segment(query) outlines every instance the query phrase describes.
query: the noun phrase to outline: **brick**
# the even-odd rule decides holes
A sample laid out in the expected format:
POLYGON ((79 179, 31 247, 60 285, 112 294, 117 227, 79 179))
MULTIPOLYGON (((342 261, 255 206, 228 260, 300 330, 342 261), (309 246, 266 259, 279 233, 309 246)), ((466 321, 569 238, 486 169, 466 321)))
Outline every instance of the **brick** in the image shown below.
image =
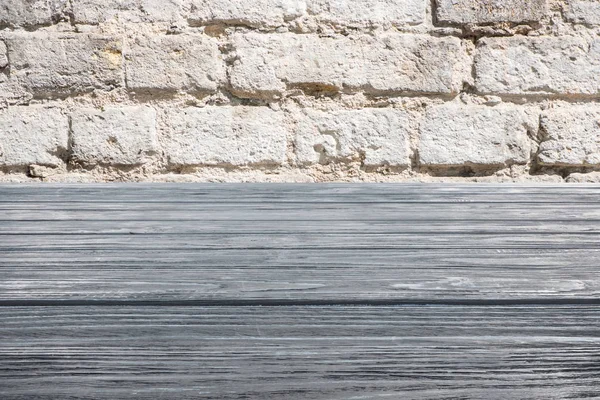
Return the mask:
POLYGON ((565 10, 565 16, 568 21, 577 23, 581 23, 589 25, 600 25, 600 1, 596 0, 569 0, 565 10))
POLYGON ((540 121, 540 125, 545 136, 539 148, 538 160, 543 164, 552 165, 573 166, 600 165, 600 108, 596 105, 585 105, 587 106, 560 108, 553 108, 543 112, 540 121))
POLYGON ((409 137, 413 127, 410 116, 407 112, 395 109, 362 109, 331 112, 327 112, 312 110, 305 110, 299 118, 296 128, 295 140, 297 159, 302 164, 320 163, 325 164, 342 160, 363 158, 364 165, 369 166, 387 165, 398 166, 406 166, 410 165, 409 137))
POLYGON ((308 9, 311 14, 315 15, 319 21, 329 23, 340 26, 378 26, 393 25, 397 26, 422 24, 424 21, 427 1, 423 0, 358 0, 348 1, 326 0, 308 0, 308 9))
POLYGON ((513 106, 505 106, 501 105, 495 107, 472 105, 447 104, 433 107, 427 111, 422 123, 420 131, 419 156, 422 165, 439 166, 483 165, 501 166, 511 164, 526 164, 530 157, 531 147, 528 132, 537 132, 539 116, 536 112, 513 106))
POLYGON ((168 124, 172 131, 166 141, 166 153, 171 164, 178 165, 232 165, 265 164, 278 165, 286 162, 287 136, 287 129, 284 122, 283 113, 274 111, 267 107, 252 107, 240 106, 234 107, 225 106, 221 107, 190 108, 169 111, 168 124))
POLYGON ((33 34, 19 34, 6 39, 9 50, 10 70, 11 78, 17 79, 29 90, 35 93, 47 94, 89 92, 95 89, 109 90, 122 84, 122 67, 121 42, 111 37, 81 34, 77 35, 70 35, 35 33, 33 34))
POLYGON ((67 155, 69 132, 68 118, 62 114, 60 110, 47 108, 39 106, 31 106, 27 107, 13 107, 0 111, 0 166, 26 166, 32 164, 51 166, 58 166, 64 164, 63 160, 67 155))
POLYGON ((31 27, 49 25, 61 19, 65 18, 64 9, 68 4, 68 0, 2 0, 0 3, 0 27, 4 26, 15 27, 31 27))
POLYGON ((228 1, 216 0, 192 0, 191 10, 189 16, 189 20, 194 24, 201 24, 222 23, 234 25, 244 25, 254 27, 277 27, 282 25, 287 21, 298 17, 306 13, 306 5, 304 0, 232 0, 228 1))
POLYGON ((259 28, 272 28, 282 26, 287 22, 306 15, 315 15, 318 21, 343 26, 385 25, 390 24, 396 25, 419 24, 424 21, 426 5, 426 0, 356 0, 349 2, 342 2, 334 0, 245 0, 234 0, 226 2, 215 0, 193 0, 189 19, 194 24, 203 25, 213 23, 223 23, 233 25, 244 25, 259 28))
POLYGON ((173 21, 179 19, 184 11, 183 10, 182 0, 73 0, 73 14, 74 22, 78 24, 89 24, 94 25, 113 20, 122 20, 132 22, 158 22, 173 21))
POLYGON ((377 38, 369 35, 360 35, 356 37, 321 37, 310 34, 271 34, 249 33, 234 36, 234 46, 237 59, 231 71, 231 85, 235 93, 242 97, 266 97, 279 95, 288 89, 323 90, 329 91, 356 90, 374 94, 399 92, 408 93, 430 93, 455 94, 462 88, 464 79, 470 79, 471 59, 467 52, 467 44, 454 37, 433 37, 422 35, 383 34, 377 38))
POLYGON ((147 162, 157 149, 156 114, 153 108, 140 106, 127 106, 123 107, 108 107, 104 110, 92 109, 80 109, 71 114, 72 142, 72 155, 74 160, 86 165, 137 165, 147 162))
POLYGON ((600 40, 589 41, 579 37, 565 36, 563 37, 532 37, 488 38, 480 40, 475 58, 476 88, 480 93, 525 95, 548 94, 577 95, 597 95, 600 91, 600 40))
POLYGON ((150 89, 172 91, 180 90, 196 92, 214 92, 226 78, 225 64, 219 51, 216 39, 203 35, 166 35, 150 37, 138 36, 128 46, 125 53, 127 84, 130 89, 148 90, 150 89))
POLYGON ((438 22, 442 23, 459 24, 478 24, 508 22, 516 23, 535 22, 540 20, 548 14, 548 8, 546 0, 436 0, 437 5, 436 10, 436 15, 438 22))

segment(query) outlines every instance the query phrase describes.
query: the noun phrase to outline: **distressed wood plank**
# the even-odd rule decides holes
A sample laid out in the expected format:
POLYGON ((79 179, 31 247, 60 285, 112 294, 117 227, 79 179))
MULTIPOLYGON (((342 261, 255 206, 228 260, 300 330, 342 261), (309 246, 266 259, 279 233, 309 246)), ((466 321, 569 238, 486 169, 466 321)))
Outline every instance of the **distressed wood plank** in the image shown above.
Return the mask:
POLYGON ((465 299, 487 301, 501 299, 599 299, 600 277, 596 267, 600 248, 600 186, 388 185, 164 185, 21 186, 0 185, 0 301, 87 300, 194 300, 203 301, 266 300, 311 301, 465 299))
POLYGON ((203 202, 212 203, 216 201, 223 203, 281 202, 286 203, 364 203, 412 202, 417 203, 479 202, 498 203, 508 202, 587 203, 597 203, 599 192, 598 186, 582 184, 558 185, 539 184, 531 185, 497 184, 381 184, 348 184, 342 183, 310 184, 165 184, 116 183, 112 184, 58 185, 54 184, 38 185, 0 185, 0 203, 12 203, 6 196, 18 196, 21 203, 60 202, 69 199, 73 200, 72 193, 77 192, 77 202, 104 203, 108 202, 157 203, 196 203, 203 202), (146 192, 147 196, 140 196, 139 190, 146 192))
POLYGON ((0 394, 3 399, 125 399, 207 399, 276 398, 295 399, 404 398, 408 399, 471 398, 548 399, 600 397, 600 329, 600 308, 583 306, 503 307, 422 306, 368 307, 330 306, 322 307, 0 307, 0 394))
POLYGON ((250 299, 325 300, 336 301, 352 299, 519 299, 600 298, 600 277, 597 269, 600 252, 596 250, 496 250, 430 249, 425 251, 373 250, 269 250, 187 251, 169 252, 158 249, 143 252, 122 250, 109 252, 100 250, 83 255, 76 251, 45 252, 32 255, 12 254, 1 262, 0 300, 91 299, 116 300, 220 300, 250 299))

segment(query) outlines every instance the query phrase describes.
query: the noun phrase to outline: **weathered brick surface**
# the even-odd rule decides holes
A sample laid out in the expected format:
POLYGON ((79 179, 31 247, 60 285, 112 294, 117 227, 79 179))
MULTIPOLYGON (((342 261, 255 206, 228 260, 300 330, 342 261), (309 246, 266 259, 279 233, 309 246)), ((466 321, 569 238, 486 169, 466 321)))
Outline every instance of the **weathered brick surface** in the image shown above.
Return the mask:
POLYGON ((307 110, 298 117, 295 136, 295 146, 298 163, 309 164, 319 163, 324 164, 351 159, 359 159, 367 166, 389 165, 396 166, 405 166, 410 165, 410 155, 409 140, 410 134, 414 127, 414 123, 407 112, 395 109, 365 109, 343 111, 327 112, 312 110, 307 110))
POLYGON ((538 158, 541 163, 549 165, 579 166, 600 164, 600 108, 596 105, 586 105, 577 107, 553 108, 543 112, 541 118, 541 127, 545 137, 540 145, 538 158))
POLYGON ((65 18, 65 10, 69 0, 2 0, 0 3, 0 27, 4 26, 15 27, 24 27, 28 28, 43 25, 49 25, 58 20, 65 18))
POLYGON ((500 22, 512 22, 516 23, 525 22, 533 22, 541 20, 548 12, 547 0, 436 0, 437 5, 436 10, 437 21, 442 23, 463 24, 480 24, 500 22))
POLYGON ((513 163, 522 164, 526 163, 530 157, 531 147, 528 131, 537 132, 538 120, 538 113, 529 111, 515 106, 499 106, 493 107, 485 106, 448 104, 434 107, 427 111, 420 130, 419 158, 422 165, 431 166, 490 165, 500 166, 513 163))
POLYGON ((72 5, 74 22, 78 24, 97 24, 118 19, 130 22, 156 22, 171 21, 179 19, 184 12, 183 4, 184 0, 72 0, 72 5))
POLYGON ((140 106, 131 106, 127 107, 111 107, 103 110, 95 109, 80 109, 71 114, 72 144, 72 156, 74 160, 86 165, 94 165, 99 164, 134 165, 146 162, 157 151, 156 113, 153 108, 140 106))
POLYGON ((237 58, 231 72, 231 84, 234 91, 243 97, 259 97, 280 94, 290 88, 331 91, 349 89, 374 93, 391 93, 402 92, 450 94, 459 92, 464 82, 470 75, 470 58, 467 53, 466 44, 454 37, 434 38, 423 35, 384 34, 376 38, 365 35, 351 38, 345 37, 321 37, 314 35, 248 33, 234 36, 234 46, 237 58))
POLYGON ((591 25, 600 25, 600 1, 596 0, 569 0, 568 4, 565 8, 565 15, 567 20, 573 22, 591 25))
POLYGON ((475 58, 476 80, 476 87, 479 92, 486 93, 513 94, 519 95, 526 94, 597 95, 600 91, 600 40, 589 40, 579 37, 567 36, 565 37, 532 37, 488 38, 480 40, 475 58))
POLYGON ((228 1, 214 0, 192 0, 189 18, 193 23, 198 24, 223 23, 235 25, 245 25, 253 27, 275 27, 283 25, 285 21, 293 19, 306 14, 306 2, 303 0, 232 0, 228 1))
POLYGON ((174 91, 179 90, 207 92, 215 91, 226 78, 225 64, 219 51, 216 39, 203 35, 166 35, 150 37, 140 36, 133 39, 128 45, 125 53, 126 65, 127 87, 134 89, 150 89, 174 91))
POLYGON ((68 118, 57 109, 37 106, 13 107, 0 111, 0 166, 26 166, 32 164, 55 166, 62 165, 68 147, 69 131, 68 118))
POLYGON ((121 43, 118 38, 86 34, 72 35, 37 33, 30 34, 17 34, 10 37, 6 41, 9 50, 8 55, 10 62, 10 76, 23 84, 23 86, 37 94, 72 93, 86 92, 96 89, 110 89, 121 85, 122 79, 122 66, 121 43))
POLYGON ((0 0, 0 182, 21 173, 23 179, 69 179, 78 173, 92 180, 189 179, 256 180, 436 180, 443 175, 476 175, 488 180, 568 179, 564 175, 600 166, 600 100, 600 0, 64 0, 0 0))
POLYGON ((223 107, 187 108, 169 111, 168 122, 171 132, 166 143, 166 151, 169 162, 174 165, 216 165, 281 164, 286 161, 287 133, 283 113, 274 111, 267 107, 227 106, 223 107))

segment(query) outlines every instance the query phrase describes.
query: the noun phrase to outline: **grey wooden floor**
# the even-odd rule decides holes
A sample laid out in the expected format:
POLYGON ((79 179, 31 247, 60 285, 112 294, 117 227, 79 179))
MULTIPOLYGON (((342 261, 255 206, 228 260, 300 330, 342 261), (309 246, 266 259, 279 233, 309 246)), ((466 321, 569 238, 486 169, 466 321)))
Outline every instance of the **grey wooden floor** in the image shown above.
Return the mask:
POLYGON ((0 399, 567 399, 600 398, 600 186, 379 185, 132 185, 0 186, 0 399))

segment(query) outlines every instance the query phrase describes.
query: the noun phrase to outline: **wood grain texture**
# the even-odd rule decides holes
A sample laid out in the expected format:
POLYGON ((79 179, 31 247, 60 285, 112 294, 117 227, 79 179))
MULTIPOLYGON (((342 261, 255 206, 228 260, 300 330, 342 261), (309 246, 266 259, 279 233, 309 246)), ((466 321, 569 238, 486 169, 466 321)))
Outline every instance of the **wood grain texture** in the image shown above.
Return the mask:
POLYGON ((481 399, 600 399, 600 186, 387 185, 90 185, 0 186, 0 400, 61 399, 481 399))
POLYGON ((435 299, 468 300, 599 299, 600 277, 596 267, 600 249, 600 188, 596 186, 381 185, 130 185, 52 186, 0 186, 0 302, 13 302, 55 300, 174 301, 288 301, 341 302, 359 300, 403 301, 435 299))
POLYGON ((2 399, 249 399, 376 399, 380 398, 431 399, 480 398, 543 399, 596 398, 600 396, 600 310, 596 307, 575 306, 485 307, 438 306, 352 307, 83 307, 0 307, 0 382, 2 399))

